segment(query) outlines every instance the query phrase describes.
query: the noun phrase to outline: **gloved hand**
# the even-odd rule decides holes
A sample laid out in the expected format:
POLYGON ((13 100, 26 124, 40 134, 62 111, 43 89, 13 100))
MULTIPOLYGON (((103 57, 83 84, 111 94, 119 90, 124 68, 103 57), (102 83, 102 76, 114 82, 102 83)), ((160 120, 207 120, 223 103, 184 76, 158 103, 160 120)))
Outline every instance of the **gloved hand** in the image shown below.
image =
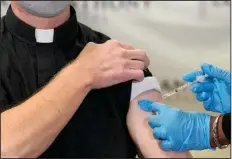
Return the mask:
POLYGON ((230 76, 230 72, 224 70, 220 68, 213 66, 209 64, 203 64, 201 67, 202 71, 197 71, 187 74, 183 76, 183 80, 187 82, 191 82, 195 81, 197 76, 206 74, 209 76, 202 83, 196 82, 198 83, 193 84, 190 88, 192 92, 196 93, 196 97, 199 101, 203 102, 204 108, 209 111, 218 112, 222 114, 225 114, 231 112, 230 103, 231 90, 230 76))
POLYGON ((153 130, 153 135, 155 139, 161 140, 160 145, 161 148, 166 151, 173 151, 182 152, 190 150, 196 150, 211 149, 210 142, 210 117, 208 114, 193 112, 184 112, 178 109, 171 107, 167 105, 149 101, 147 100, 142 100, 138 102, 141 109, 145 111, 158 113, 158 115, 153 115, 149 116, 148 121, 149 125, 153 130))

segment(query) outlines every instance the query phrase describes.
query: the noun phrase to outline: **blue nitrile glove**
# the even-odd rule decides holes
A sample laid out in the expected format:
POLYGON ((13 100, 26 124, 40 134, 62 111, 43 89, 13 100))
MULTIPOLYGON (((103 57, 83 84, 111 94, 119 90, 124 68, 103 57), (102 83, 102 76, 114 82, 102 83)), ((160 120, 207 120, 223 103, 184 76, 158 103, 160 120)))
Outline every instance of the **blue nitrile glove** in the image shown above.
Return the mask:
POLYGON ((153 135, 155 139, 161 140, 160 145, 161 148, 166 151, 173 151, 182 152, 190 150, 196 150, 211 149, 210 142, 210 117, 208 114, 193 112, 185 112, 175 108, 173 108, 167 105, 149 101, 150 100, 142 100, 138 102, 141 109, 145 111, 151 112, 155 112, 158 114, 149 116, 148 121, 149 125, 153 130, 153 135))
POLYGON ((187 82, 192 82, 196 80, 196 76, 205 74, 209 76, 201 83, 198 82, 192 85, 190 88, 192 92, 196 93, 196 97, 199 101, 203 102, 204 107, 206 110, 220 113, 224 114, 229 113, 231 112, 230 103, 231 90, 230 76, 230 72, 226 71, 222 69, 209 64, 203 64, 201 67, 202 71, 197 71, 187 74, 183 76, 183 80, 187 82))

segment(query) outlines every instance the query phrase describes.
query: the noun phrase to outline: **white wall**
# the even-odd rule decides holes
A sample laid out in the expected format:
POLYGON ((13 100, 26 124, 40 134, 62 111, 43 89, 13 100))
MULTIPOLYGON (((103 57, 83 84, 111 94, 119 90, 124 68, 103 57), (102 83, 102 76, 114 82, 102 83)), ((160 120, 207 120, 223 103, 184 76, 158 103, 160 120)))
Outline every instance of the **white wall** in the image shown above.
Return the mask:
MULTIPOLYGON (((229 69, 229 6, 225 5, 214 7, 211 2, 199 2, 195 1, 189 2, 166 2, 152 2, 149 9, 146 10, 141 8, 128 11, 124 10, 118 11, 106 10, 98 13, 99 17, 103 17, 98 24, 92 19, 82 19, 82 21, 90 26, 108 34, 118 39, 129 42, 137 46, 137 47, 146 49, 151 58, 151 70, 161 78, 165 76, 172 78, 179 77, 185 72, 198 68, 200 63, 204 62, 208 62, 216 64, 229 69), (205 7, 205 13, 201 9, 205 7)), ((91 10, 88 16, 92 14, 97 14, 91 10)), ((81 9, 79 14, 83 13, 81 9)))

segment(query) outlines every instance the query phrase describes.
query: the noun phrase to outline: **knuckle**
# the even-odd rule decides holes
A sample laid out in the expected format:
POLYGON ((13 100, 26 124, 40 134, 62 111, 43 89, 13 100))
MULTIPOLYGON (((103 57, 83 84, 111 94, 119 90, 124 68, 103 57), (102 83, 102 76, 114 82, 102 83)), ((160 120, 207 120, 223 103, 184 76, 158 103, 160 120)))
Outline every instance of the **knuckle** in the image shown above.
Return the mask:
POLYGON ((155 139, 158 139, 159 138, 155 129, 153 129, 153 135, 155 139))
MULTIPOLYGON (((166 137, 170 135, 167 134, 168 130, 167 129, 169 128, 163 128, 162 133, 161 131, 162 135, 162 136, 166 137)), ((169 131, 170 131, 170 130, 169 129, 169 131)))
POLYGON ((144 73, 143 70, 140 70, 139 73, 141 77, 144 77, 144 73))
POLYGON ((206 101, 203 102, 203 107, 204 105, 205 110, 210 111, 210 106, 208 102, 206 101))
POLYGON ((122 48, 120 48, 120 52, 119 50, 120 55, 125 56, 127 52, 126 49, 122 48))
POLYGON ((109 40, 110 45, 116 47, 120 45, 119 41, 115 40, 109 40))
POLYGON ((142 70, 139 70, 138 75, 139 79, 142 80, 144 79, 144 74, 142 70))
POLYGON ((129 65, 129 61, 125 61, 127 60, 123 61, 123 68, 127 68, 129 65))
POLYGON ((142 70, 146 69, 145 68, 145 64, 143 62, 139 62, 137 67, 142 70))
POLYGON ((131 45, 132 44, 127 43, 124 43, 128 48, 133 49, 135 48, 131 45))
POLYGON ((138 50, 143 57, 146 57, 146 52, 143 50, 138 50))
POLYGON ((141 62, 141 68, 144 69, 145 69, 145 63, 141 62))

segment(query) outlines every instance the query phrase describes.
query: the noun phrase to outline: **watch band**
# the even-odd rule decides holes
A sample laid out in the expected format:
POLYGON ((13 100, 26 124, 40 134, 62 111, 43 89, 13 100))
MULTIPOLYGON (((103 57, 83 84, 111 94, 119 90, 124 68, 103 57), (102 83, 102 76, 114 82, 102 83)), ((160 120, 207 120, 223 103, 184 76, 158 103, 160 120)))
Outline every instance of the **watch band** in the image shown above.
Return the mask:
POLYGON ((221 145, 218 138, 218 130, 217 132, 218 128, 218 121, 220 117, 219 115, 214 122, 213 125, 213 131, 212 129, 213 136, 213 140, 216 145, 219 149, 223 149, 228 147, 228 145, 221 145))

